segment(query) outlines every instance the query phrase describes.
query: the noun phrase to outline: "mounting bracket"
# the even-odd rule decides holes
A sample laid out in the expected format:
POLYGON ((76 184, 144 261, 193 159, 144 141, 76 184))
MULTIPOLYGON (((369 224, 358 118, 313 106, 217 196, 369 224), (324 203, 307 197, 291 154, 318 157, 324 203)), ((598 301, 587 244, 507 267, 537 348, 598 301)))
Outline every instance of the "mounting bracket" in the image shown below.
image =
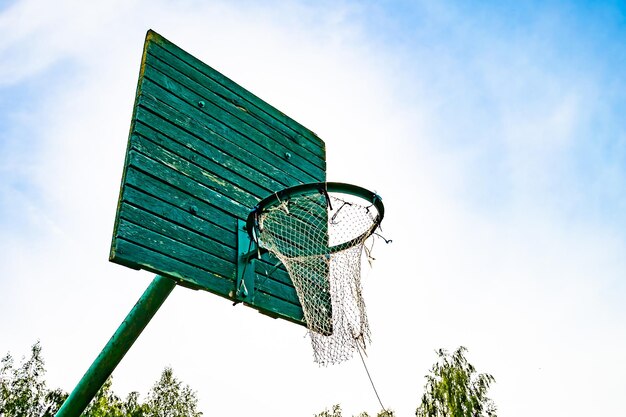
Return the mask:
POLYGON ((257 243, 251 240, 246 228, 246 221, 238 219, 237 222, 237 277, 234 297, 239 301, 249 301, 254 298, 256 261, 259 255, 259 249, 257 243))

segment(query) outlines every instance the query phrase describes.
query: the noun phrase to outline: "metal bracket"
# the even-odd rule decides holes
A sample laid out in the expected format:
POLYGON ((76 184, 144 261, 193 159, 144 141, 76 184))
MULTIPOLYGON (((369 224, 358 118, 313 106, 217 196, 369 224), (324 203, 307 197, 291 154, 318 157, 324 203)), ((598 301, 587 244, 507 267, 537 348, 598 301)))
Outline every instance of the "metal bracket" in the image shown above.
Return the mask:
POLYGON ((254 298, 256 261, 259 252, 257 244, 251 240, 246 228, 246 221, 238 219, 237 224, 237 275, 236 288, 234 296, 238 301, 250 301, 254 298))

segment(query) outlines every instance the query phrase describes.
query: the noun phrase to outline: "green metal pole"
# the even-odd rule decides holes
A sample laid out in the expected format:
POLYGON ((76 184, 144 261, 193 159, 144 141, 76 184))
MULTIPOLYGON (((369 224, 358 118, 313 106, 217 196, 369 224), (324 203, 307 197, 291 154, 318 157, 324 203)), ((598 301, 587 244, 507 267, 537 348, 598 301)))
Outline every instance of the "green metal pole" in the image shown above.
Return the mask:
POLYGON ((55 417, 79 417, 100 388, 108 378, 176 285, 175 281, 168 278, 157 275, 148 287, 87 371, 57 413, 55 417))

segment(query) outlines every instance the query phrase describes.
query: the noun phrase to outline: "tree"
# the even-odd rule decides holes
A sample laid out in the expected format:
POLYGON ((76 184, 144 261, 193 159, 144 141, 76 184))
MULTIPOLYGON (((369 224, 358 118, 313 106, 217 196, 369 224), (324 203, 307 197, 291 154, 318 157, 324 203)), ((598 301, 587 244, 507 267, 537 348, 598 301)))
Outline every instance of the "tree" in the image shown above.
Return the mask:
POLYGON ((196 393, 187 385, 183 386, 181 381, 174 377, 172 368, 166 367, 163 371, 159 380, 153 387, 150 392, 146 403, 148 408, 146 416, 151 417, 199 417, 203 414, 197 410, 197 401, 196 393))
MULTIPOLYGON (((49 390, 44 379, 45 371, 40 342, 36 342, 31 348, 29 360, 23 358, 20 366, 16 367, 12 355, 8 352, 0 361, 0 417, 54 417, 69 395, 61 389, 49 390)), ((160 378, 150 391, 146 401, 140 402, 138 392, 133 391, 123 400, 112 391, 112 377, 108 378, 80 417, 199 417, 203 414, 197 410, 197 395, 188 385, 184 385, 174 376, 171 368, 165 367, 160 378)))
POLYGON ((148 415, 149 408, 147 404, 139 402, 139 393, 136 391, 132 391, 134 392, 129 393, 123 405, 124 413, 125 417, 144 417, 148 415))
POLYGON ((9 401, 11 392, 11 380, 13 368, 13 359, 9 352, 0 362, 0 416, 4 416, 7 409, 9 405, 9 401))
POLYGON ((488 388, 495 380, 491 374, 476 374, 476 370, 467 360, 464 355, 467 349, 461 345, 451 356, 447 351, 440 349, 436 352, 439 358, 430 370, 430 374, 425 377, 427 381, 420 404, 416 411, 416 417, 496 417, 496 407, 492 400, 487 397, 488 388))
POLYGON ((122 401, 112 390, 112 377, 109 377, 98 391, 95 396, 81 415, 81 417, 125 417, 122 401))
POLYGON ((43 417, 54 417, 57 413, 67 398, 68 394, 58 387, 57 389, 48 391, 45 397, 46 410, 44 413, 43 417))
POLYGON ((203 414, 197 411, 197 400, 196 395, 188 385, 183 386, 182 382, 175 377, 171 368, 166 367, 163 371, 159 380, 155 384, 149 393, 146 402, 141 403, 139 399, 139 393, 135 391, 129 393, 124 402, 112 391, 112 377, 108 378, 80 417, 199 417, 203 414))
POLYGON ((326 409, 318 414, 317 414, 313 417, 342 417, 342 413, 341 406, 338 404, 334 404, 336 405, 333 405, 331 412, 330 410, 326 409))
MULTIPOLYGON (((342 417, 342 410, 340 404, 335 404, 330 411, 326 409, 320 413, 315 415, 314 417, 342 417)), ((390 410, 383 410, 377 414, 376 417, 395 417, 394 411, 390 410)), ((371 417, 368 413, 364 411, 353 417, 371 417)))
POLYGON ((51 391, 46 388, 44 361, 41 354, 41 346, 39 340, 31 348, 31 354, 28 360, 22 359, 21 367, 14 367, 14 359, 9 352, 2 358, 0 368, 0 417, 44 417, 53 416, 67 396, 64 392, 58 389, 51 391))

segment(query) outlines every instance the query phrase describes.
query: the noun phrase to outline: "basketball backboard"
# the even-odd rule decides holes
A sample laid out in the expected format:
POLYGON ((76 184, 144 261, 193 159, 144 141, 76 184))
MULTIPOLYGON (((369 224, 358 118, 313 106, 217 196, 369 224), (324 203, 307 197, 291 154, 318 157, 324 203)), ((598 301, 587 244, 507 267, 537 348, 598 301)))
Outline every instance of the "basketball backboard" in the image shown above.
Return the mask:
POLYGON ((242 254, 250 250, 242 236, 244 222, 252 208, 262 199, 282 189, 299 184, 326 181, 325 144, 314 133, 156 33, 149 30, 145 42, 131 125, 110 255, 111 261, 133 268, 147 270, 173 279, 181 285, 208 291, 234 301, 242 301, 263 313, 305 325, 302 309, 290 278, 282 266, 276 267, 277 260, 262 259, 250 264, 253 271, 247 271, 246 294, 241 296, 237 267, 242 254))

